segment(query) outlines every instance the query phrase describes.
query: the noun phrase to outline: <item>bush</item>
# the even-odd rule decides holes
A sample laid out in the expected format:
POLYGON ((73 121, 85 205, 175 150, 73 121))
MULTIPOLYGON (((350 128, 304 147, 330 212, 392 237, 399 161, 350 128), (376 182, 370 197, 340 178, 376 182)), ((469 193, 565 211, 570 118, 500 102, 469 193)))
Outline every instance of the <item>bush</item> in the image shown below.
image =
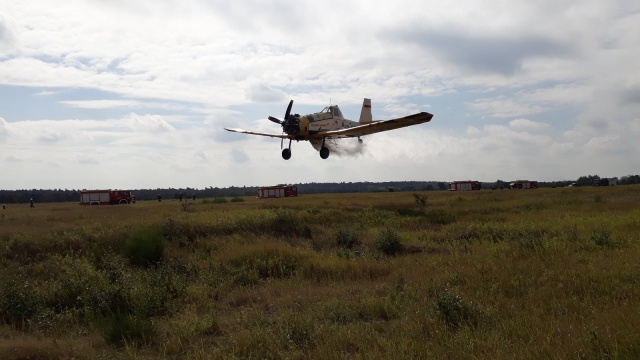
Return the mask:
POLYGON ((475 306, 464 301, 462 299, 459 295, 452 293, 446 289, 445 290, 437 293, 436 296, 436 301, 435 310, 448 327, 456 329, 465 324, 477 327, 479 319, 479 313, 475 306))
POLYGON ((352 230, 341 228, 336 231, 336 242, 338 247, 346 249, 352 249, 361 244, 358 239, 356 234, 352 230))
POLYGON ((32 285, 27 281, 19 280, 14 278, 6 280, 1 289, 0 296, 0 318, 6 322, 16 326, 21 327, 39 311, 42 302, 40 296, 32 285))
POLYGON ((591 240, 598 246, 605 247, 609 248, 614 247, 614 244, 611 237, 611 233, 607 230, 595 230, 591 235, 591 240))
POLYGON ((392 230, 388 229, 380 233, 375 243, 376 249, 380 251, 386 255, 395 255, 403 250, 403 246, 400 240, 399 235, 392 230))
POLYGON ((425 216, 429 222, 435 224, 446 225, 455 222, 455 217, 451 214, 443 210, 434 209, 425 213, 425 216))
POLYGON ((293 276, 300 266, 300 256, 294 249, 282 244, 260 244, 237 250, 232 256, 228 263, 231 267, 231 272, 234 276, 234 283, 250 285, 257 278, 261 279, 274 278, 284 278, 293 276))
POLYGON ((273 235, 286 237, 295 236, 307 238, 311 238, 312 236, 310 227, 302 220, 297 212, 291 209, 275 208, 271 210, 274 216, 273 220, 267 225, 269 229, 268 229, 273 235))
POLYGON ((105 340, 110 344, 115 345, 124 345, 128 343, 141 344, 147 344, 150 342, 154 332, 154 328, 152 322, 147 319, 141 319, 126 313, 120 312, 115 312, 97 321, 97 326, 101 331, 105 340))
POLYGON ((129 259, 130 263, 133 265, 148 266, 156 264, 162 260, 164 253, 165 241, 161 229, 152 227, 139 230, 131 234, 125 244, 125 254, 129 259))
POLYGON ((427 204, 427 196, 414 193, 413 196, 415 200, 416 204, 417 204, 422 208, 424 208, 427 204))
POLYGON ((234 197, 230 199, 230 202, 234 203, 239 202, 244 202, 244 198, 240 197, 234 197))

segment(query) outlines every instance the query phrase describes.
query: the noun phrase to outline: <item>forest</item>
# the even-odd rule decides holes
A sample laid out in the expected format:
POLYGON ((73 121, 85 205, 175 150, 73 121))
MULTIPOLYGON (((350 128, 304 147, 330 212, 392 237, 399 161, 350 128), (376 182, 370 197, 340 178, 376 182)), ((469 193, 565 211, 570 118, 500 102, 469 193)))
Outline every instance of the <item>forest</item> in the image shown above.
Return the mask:
MULTIPOLYGON (((347 193, 358 193, 396 191, 436 191, 448 189, 447 182, 439 181, 394 181, 392 182, 363 182, 313 183, 292 184, 297 186, 300 194, 347 193)), ((159 194, 162 199, 178 199, 181 195, 186 198, 196 197, 201 198, 252 196, 256 194, 259 187, 255 186, 232 186, 227 188, 209 187, 201 189, 187 187, 181 188, 130 189, 137 200, 156 200, 159 194)), ((0 190, 0 203, 7 204, 27 204, 32 199, 37 203, 62 202, 78 202, 80 197, 80 189, 20 189, 18 190, 0 190)), ((574 180, 539 182, 539 186, 552 188, 565 187, 571 184, 575 186, 591 186, 601 177, 597 175, 586 175, 574 180)), ((482 189, 506 189, 509 181, 497 180, 493 182, 482 182, 482 189)), ((629 175, 618 178, 618 185, 640 184, 640 175, 629 175)))

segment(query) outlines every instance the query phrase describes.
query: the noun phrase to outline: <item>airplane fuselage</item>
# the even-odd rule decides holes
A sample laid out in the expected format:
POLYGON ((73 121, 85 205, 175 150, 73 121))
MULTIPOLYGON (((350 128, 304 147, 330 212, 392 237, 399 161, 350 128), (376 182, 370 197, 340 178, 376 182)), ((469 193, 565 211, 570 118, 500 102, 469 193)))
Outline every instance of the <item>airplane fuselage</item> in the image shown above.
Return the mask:
POLYGON ((299 121, 299 125, 292 129, 294 131, 286 133, 295 136, 295 140, 307 140, 317 133, 327 131, 331 131, 349 128, 351 128, 362 124, 361 123, 346 119, 342 116, 338 106, 330 106, 321 112, 304 115, 295 115, 299 121))

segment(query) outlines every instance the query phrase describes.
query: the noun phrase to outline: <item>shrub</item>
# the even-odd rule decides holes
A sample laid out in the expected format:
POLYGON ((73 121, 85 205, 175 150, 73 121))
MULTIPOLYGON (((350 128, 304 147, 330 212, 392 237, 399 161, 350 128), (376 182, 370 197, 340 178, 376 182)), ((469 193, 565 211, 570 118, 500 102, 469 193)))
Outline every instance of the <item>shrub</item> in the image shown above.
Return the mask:
POLYGON ((12 278, 6 280, 1 289, 0 296, 0 319, 4 319, 4 321, 20 327, 24 326, 26 322, 32 318, 39 310, 42 302, 40 296, 32 285, 27 281, 12 278))
POLYGON ((381 233, 380 233, 375 243, 376 249, 380 251, 386 255, 395 255, 403 250, 403 246, 397 233, 390 229, 387 229, 381 233))
POLYGON ((479 321, 479 312, 474 305, 466 302, 458 295, 453 293, 446 289, 436 294, 436 302, 435 309, 444 323, 451 328, 456 329, 465 324, 473 326, 477 326, 479 321))
POLYGON ((422 208, 424 208, 427 204, 427 196, 414 193, 413 196, 417 204, 422 208))
POLYGON ((591 240, 597 245, 603 247, 607 247, 609 248, 614 246, 614 244, 611 237, 611 233, 607 230, 601 229, 602 230, 597 230, 592 233, 591 236, 591 240))
POLYGON ((101 331, 105 340, 110 344, 115 345, 124 345, 128 343, 141 344, 147 344, 150 342, 154 332, 154 328, 152 322, 147 319, 141 319, 126 313, 120 312, 115 312, 97 320, 97 326, 101 331))
POLYGON ((425 216, 429 222, 435 224, 446 225, 455 222, 455 217, 451 214, 443 210, 434 209, 426 212, 425 216))
POLYGON ((230 199, 230 202, 234 203, 239 202, 244 202, 244 198, 240 197, 234 197, 230 199))
POLYGON ((277 236, 297 236, 307 238, 311 238, 312 236, 310 227, 301 219, 297 212, 291 209, 275 208, 271 210, 274 216, 273 220, 267 225, 271 233, 277 236))
POLYGON ((338 247, 346 249, 352 249, 361 244, 358 239, 356 234, 352 230, 344 228, 341 228, 336 231, 336 242, 338 247))
POLYGON ((272 278, 283 278, 293 276, 300 265, 300 255, 293 249, 285 245, 277 244, 262 244, 235 251, 230 260, 231 272, 234 276, 234 282, 249 285, 255 280, 254 275, 261 279, 272 278))
POLYGON ((133 265, 149 266, 157 263, 161 261, 164 253, 165 241, 160 228, 150 227, 133 232, 129 237, 125 244, 125 254, 129 259, 130 263, 133 265))

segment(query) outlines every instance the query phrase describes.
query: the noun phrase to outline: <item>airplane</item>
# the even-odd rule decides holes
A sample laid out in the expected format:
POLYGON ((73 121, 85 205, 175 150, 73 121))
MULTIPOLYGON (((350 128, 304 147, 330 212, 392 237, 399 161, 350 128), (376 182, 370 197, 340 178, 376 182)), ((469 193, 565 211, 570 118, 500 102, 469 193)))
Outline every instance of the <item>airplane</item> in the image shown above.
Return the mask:
POLYGON ((228 131, 253 135, 272 137, 281 139, 282 158, 286 160, 291 158, 291 141, 309 140, 319 152, 322 159, 328 159, 330 151, 325 142, 329 139, 357 137, 359 142, 362 143, 362 136, 428 122, 432 119, 433 115, 425 111, 404 117, 388 120, 372 120, 371 105, 371 100, 365 97, 362 107, 359 122, 345 119, 337 105, 326 106, 322 111, 308 115, 290 114, 294 100, 290 100, 283 120, 268 115, 269 120, 282 126, 282 134, 273 134, 233 128, 224 128, 228 131), (284 138, 289 140, 289 147, 282 149, 284 138))

